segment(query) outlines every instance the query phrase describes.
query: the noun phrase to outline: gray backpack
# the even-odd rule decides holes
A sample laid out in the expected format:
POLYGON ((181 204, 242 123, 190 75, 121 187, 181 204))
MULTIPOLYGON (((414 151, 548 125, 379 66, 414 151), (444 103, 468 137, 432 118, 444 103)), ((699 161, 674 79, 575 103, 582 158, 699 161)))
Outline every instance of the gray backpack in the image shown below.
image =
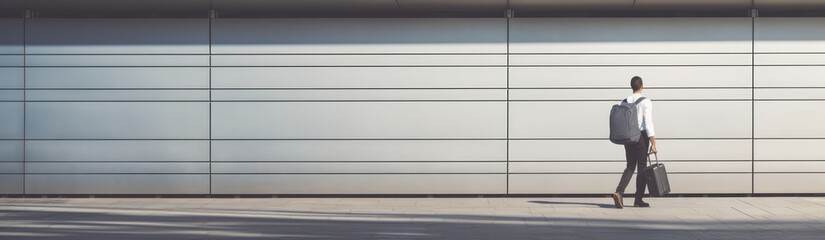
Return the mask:
POLYGON ((633 103, 630 103, 625 100, 619 104, 613 105, 610 114, 610 141, 616 144, 620 144, 624 145, 637 143, 639 140, 641 135, 641 131, 639 128, 637 110, 636 106, 642 101, 646 99, 646 97, 641 97, 633 103))

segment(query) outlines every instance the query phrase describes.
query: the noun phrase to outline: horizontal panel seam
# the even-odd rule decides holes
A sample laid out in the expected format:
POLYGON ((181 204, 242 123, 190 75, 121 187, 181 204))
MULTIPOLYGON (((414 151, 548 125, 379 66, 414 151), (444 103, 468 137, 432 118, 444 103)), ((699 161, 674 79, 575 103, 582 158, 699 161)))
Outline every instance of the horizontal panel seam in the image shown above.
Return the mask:
MULTIPOLYGON (((447 141, 459 141, 500 140, 523 141, 607 141, 607 138, 508 138, 416 138, 214 138, 215 141, 406 141, 410 140, 419 141, 436 141, 440 140, 447 141)), ((208 141, 208 138, 64 138, 60 139, 38 138, 27 138, 26 141, 208 141)), ((751 138, 656 138, 660 140, 750 140, 751 138)), ((810 137, 808 138, 754 138, 756 140, 825 140, 825 137, 810 137)), ((0 141, 23 141, 23 138, 8 138, 6 139, 0 139, 0 141)))
MULTIPOLYGON (((509 174, 526 175, 596 175, 596 174, 600 175, 604 175, 613 174, 620 175, 623 173, 619 171, 615 172, 563 172, 541 173, 531 173, 527 172, 517 173, 512 172, 509 174)), ((750 175, 751 173, 750 171, 744 172, 674 172, 668 171, 668 174, 684 174, 688 175, 703 174, 737 174, 746 175, 744 174, 750 175)))
MULTIPOLYGON (((223 91, 257 91, 274 90, 289 91, 293 90, 298 91, 319 91, 334 90, 338 91, 345 90, 419 90, 505 90, 508 88, 502 87, 428 87, 404 87, 390 88, 386 87, 364 88, 353 87, 329 88, 298 87, 292 88, 262 87, 258 88, 240 87, 235 88, 231 87, 227 87, 225 88, 211 88, 212 90, 223 91)), ((199 88, 177 88, 173 87, 159 88, 78 88, 46 88, 28 87, 27 90, 44 91, 129 91, 138 90, 161 91, 182 91, 186 90, 191 91, 207 91, 211 89, 207 87, 199 88)), ((0 89, 17 90, 21 90, 24 88, 0 88, 0 89)), ((524 88, 527 89, 535 89, 533 88, 524 88)))
MULTIPOLYGON (((412 140, 421 141, 435 141, 439 140, 450 141, 460 141, 471 140, 475 141, 482 140, 506 140, 506 138, 302 138, 298 139, 292 138, 218 138, 212 138, 213 141, 395 141, 393 140, 404 141, 412 140)), ((127 138, 113 138, 109 139, 103 138, 67 138, 59 139, 37 138, 27 138, 26 141, 209 141, 209 138, 168 138, 164 139, 140 138, 135 138, 131 139, 127 138)), ((24 139, 0 139, 1 140, 19 141, 24 139)))
MULTIPOLYGON (((444 163, 479 164, 490 164, 505 163, 508 161, 482 160, 432 160, 422 159, 420 160, 408 160, 352 161, 345 160, 337 161, 323 161, 305 160, 307 161, 295 160, 291 161, 287 160, 282 161, 276 160, 242 160, 236 161, 232 160, 212 161, 214 163, 237 164, 235 163, 252 164, 280 164, 278 163, 293 164, 297 163, 304 164, 327 164, 331 163, 338 164, 344 164, 351 163, 355 164, 368 163, 373 163, 377 164, 382 163, 419 164, 440 164, 444 163)), ((210 162, 206 160, 199 160, 183 161, 179 160, 159 161, 125 160, 124 161, 112 160, 103 161, 86 160, 25 160, 26 163, 92 163, 120 163, 129 164, 136 163, 159 164, 204 164, 210 162)), ((520 163, 625 163, 624 160, 512 160, 509 162, 520 163)), ((751 162, 751 160, 706 160, 662 160, 659 162, 684 163, 734 163, 751 162)), ((757 162, 774 162, 778 163, 789 162, 825 162, 825 158, 821 160, 754 160, 757 162)), ((0 161, 0 164, 9 163, 25 163, 22 161, 0 161)))
MULTIPOLYGON (((360 53, 355 52, 351 53, 210 53, 126 53, 28 53, 24 55, 33 56, 211 56, 295 56, 465 56, 463 55, 472 56, 482 55, 495 56, 506 56, 506 53, 488 52, 443 52, 421 53, 394 53, 390 52, 386 53, 360 53)), ((21 56, 24 54, 0 54, 0 56, 6 55, 17 56, 21 56)))
POLYGON ((552 64, 531 64, 527 65, 523 64, 509 65, 513 67, 533 68, 538 67, 565 67, 569 68, 578 67, 584 68, 597 67, 609 67, 607 66, 616 67, 684 67, 711 67, 715 66, 726 67, 750 67, 753 65, 747 64, 748 65, 738 64, 720 64, 716 65, 698 64, 580 64, 574 65, 552 64))
MULTIPOLYGON (((351 90, 355 91, 372 90, 378 91, 383 90, 505 90, 509 89, 514 90, 626 90, 626 87, 592 87, 583 86, 579 87, 512 87, 508 88, 504 87, 220 87, 212 88, 212 90, 229 91, 342 91, 351 90)), ((207 87, 28 87, 24 88, 14 87, 0 87, 0 90, 19 90, 54 91, 205 91, 210 89, 207 87)), ((652 90, 705 90, 728 89, 739 90, 760 89, 825 89, 825 86, 800 87, 796 86, 756 87, 734 86, 679 86, 675 87, 651 87, 645 89, 652 90)))
MULTIPOLYGON (((297 163, 316 164, 339 163, 343 164, 348 163, 401 163, 408 164, 413 163, 428 164, 433 163, 437 164, 442 163, 476 163, 480 164, 491 163, 506 163, 506 161, 487 161, 479 160, 471 161, 467 160, 461 161, 437 160, 431 161, 426 160, 408 161, 235 161, 229 160, 227 161, 211 161, 214 163, 227 163, 225 164, 246 163, 254 164, 263 163, 297 163)), ((42 161, 38 160, 28 160, 25 162, 40 163, 130 163, 152 163, 150 164, 161 163, 188 164, 205 164, 210 162, 208 160, 196 161, 142 161, 138 160, 122 161, 95 161, 91 160, 87 161, 55 160, 42 161)))
MULTIPOLYGON (((506 99, 498 100, 476 99, 467 100, 463 99, 456 99, 412 100, 387 100, 389 99, 381 100, 214 100, 210 101, 208 100, 26 100, 26 102, 54 102, 58 103, 87 102, 112 103, 115 102, 127 102, 138 103, 147 102, 145 103, 154 102, 188 102, 199 103, 220 102, 243 103, 250 102, 248 103, 263 102, 342 102, 340 103, 349 102, 506 102, 506 99)), ((21 100, 0 100, 0 102, 24 102, 21 100)))
MULTIPOLYGON (((574 56, 581 55, 579 56, 600 55, 637 55, 641 56, 648 55, 744 55, 749 55, 752 53, 749 51, 742 51, 740 52, 520 52, 514 53, 512 51, 509 55, 523 56, 542 55, 557 56, 555 55, 570 56, 574 56)), ((513 44, 518 46, 518 43, 513 44)))
MULTIPOLYGON (((322 67, 326 68, 331 67, 368 68, 387 68, 410 67, 427 67, 431 68, 446 67, 503 67, 507 66, 503 64, 501 65, 265 65, 243 66, 225 65, 227 66, 212 66, 212 68, 265 68, 269 67, 276 68, 313 68, 322 67)), ((207 67, 209 66, 187 65, 71 65, 67 66, 63 65, 30 65, 25 68, 122 68, 126 67, 131 68, 196 68, 207 67)))
MULTIPOLYGON (((511 157, 511 162, 520 163, 626 163, 625 160, 578 160, 513 160, 511 157)), ((751 162, 751 160, 741 159, 743 160, 726 160, 728 159, 720 160, 708 160, 705 159, 701 160, 660 160, 660 162, 690 163, 711 163, 742 162, 751 162)))
MULTIPOLYGON (((341 103, 352 102, 508 102, 505 98, 500 100, 482 99, 406 99, 402 100, 398 99, 386 99, 372 100, 368 99, 354 100, 345 99, 331 100, 240 100, 213 100, 210 102, 240 103, 271 102, 337 102, 341 103)), ((211 101, 207 100, 155 100, 147 99, 145 100, 27 100, 24 102, 64 102, 68 103, 75 102, 100 102, 102 103, 111 102, 200 102, 207 103, 211 101)), ((658 102, 750 102, 750 99, 741 99, 657 99, 658 102)), ((615 102, 617 99, 593 99, 571 100, 567 99, 561 100, 544 100, 540 99, 528 100, 521 100, 511 99, 509 102, 615 102)), ((818 99, 766 99, 758 101, 823 101, 818 99)), ((0 100, 0 102, 23 102, 23 100, 0 100)))
MULTIPOLYGON (((492 175, 506 175, 505 171, 499 172, 489 172, 467 173, 454 173, 450 172, 440 173, 368 173, 213 173, 213 175, 289 175, 429 175, 438 174, 461 175, 479 174, 492 175)), ((26 173, 26 175, 210 175, 206 172, 204 173, 26 173)))

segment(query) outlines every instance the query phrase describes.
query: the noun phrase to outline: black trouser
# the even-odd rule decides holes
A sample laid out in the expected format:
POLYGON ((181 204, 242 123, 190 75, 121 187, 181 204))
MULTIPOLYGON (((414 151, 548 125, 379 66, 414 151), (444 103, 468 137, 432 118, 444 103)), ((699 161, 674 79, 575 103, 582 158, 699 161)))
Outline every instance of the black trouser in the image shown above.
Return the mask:
POLYGON ((634 172, 634 167, 638 172, 636 179, 636 191, 635 196, 637 201, 642 199, 647 184, 643 169, 645 168, 647 164, 649 143, 649 138, 646 132, 642 131, 640 139, 638 143, 625 145, 626 159, 627 164, 619 183, 618 187, 616 188, 616 192, 623 194, 634 172))

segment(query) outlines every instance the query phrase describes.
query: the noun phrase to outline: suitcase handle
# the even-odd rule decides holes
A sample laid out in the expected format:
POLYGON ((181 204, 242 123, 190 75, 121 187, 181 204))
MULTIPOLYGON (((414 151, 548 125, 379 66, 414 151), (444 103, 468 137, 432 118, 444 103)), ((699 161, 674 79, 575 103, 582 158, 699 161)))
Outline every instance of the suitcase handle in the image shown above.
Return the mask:
POLYGON ((649 150, 648 153, 648 164, 646 165, 650 166, 651 164, 651 160, 650 156, 651 154, 654 155, 656 162, 656 164, 659 164, 658 157, 658 156, 657 152, 653 152, 649 150))

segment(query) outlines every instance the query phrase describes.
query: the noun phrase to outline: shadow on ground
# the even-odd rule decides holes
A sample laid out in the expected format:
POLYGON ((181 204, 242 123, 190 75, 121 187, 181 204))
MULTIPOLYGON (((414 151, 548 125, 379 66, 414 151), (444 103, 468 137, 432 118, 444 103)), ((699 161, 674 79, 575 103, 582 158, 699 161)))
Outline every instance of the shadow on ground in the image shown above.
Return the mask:
POLYGON ((616 208, 614 205, 610 204, 589 203, 585 202, 567 202, 553 201, 539 200, 535 200, 533 201, 529 201, 527 202, 539 204, 560 205, 570 205, 591 206, 596 206, 602 208, 616 208))
MULTIPOLYGON (((612 218, 603 214, 582 215, 558 214, 551 211, 543 214, 524 213, 502 214, 485 213, 484 209, 473 213, 394 213, 391 208, 381 212, 365 213, 338 211, 207 208, 151 209, 135 207, 81 206, 28 202, 22 203, 0 204, 0 239, 250 239, 498 239, 784 239, 822 239, 825 229, 818 221, 804 219, 783 221, 723 221, 712 219, 689 221, 672 216, 663 215, 652 219, 648 216, 612 218)), ((544 201, 528 201, 546 207, 576 205, 586 208, 607 208, 613 206, 605 204, 544 201)))

